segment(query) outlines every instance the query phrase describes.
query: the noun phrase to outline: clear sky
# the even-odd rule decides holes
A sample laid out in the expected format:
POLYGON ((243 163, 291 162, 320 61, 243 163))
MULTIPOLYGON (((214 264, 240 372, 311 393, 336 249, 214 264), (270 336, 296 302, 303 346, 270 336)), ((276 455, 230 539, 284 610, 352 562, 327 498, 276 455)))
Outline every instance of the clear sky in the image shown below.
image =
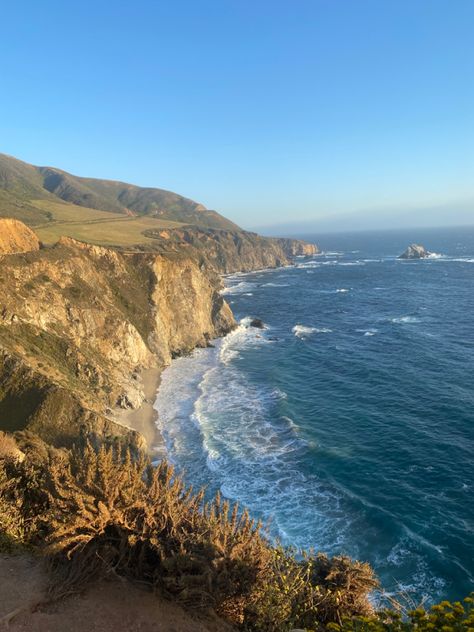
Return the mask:
POLYGON ((35 164, 57 166, 76 174, 122 180, 174 190, 220 211, 246 228, 355 212, 383 214, 433 206, 447 208, 472 204, 474 218, 474 0, 175 0, 95 1, 18 0, 2 3, 0 18, 0 150, 35 164))

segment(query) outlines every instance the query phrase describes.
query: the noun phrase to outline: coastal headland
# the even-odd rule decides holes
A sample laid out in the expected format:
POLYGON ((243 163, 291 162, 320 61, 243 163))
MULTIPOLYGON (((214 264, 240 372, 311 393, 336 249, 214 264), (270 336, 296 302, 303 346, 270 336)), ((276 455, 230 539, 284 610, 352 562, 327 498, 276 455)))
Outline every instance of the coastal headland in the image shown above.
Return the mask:
POLYGON ((222 296, 222 274, 289 265, 293 256, 318 253, 317 246, 297 240, 266 238, 244 231, 213 211, 180 196, 159 189, 147 190, 119 183, 78 178, 52 168, 38 168, 1 155, 2 185, 0 200, 0 217, 0 378, 2 385, 0 400, 0 430, 16 433, 24 440, 32 433, 50 445, 70 447, 83 432, 126 441, 136 448, 159 445, 153 403, 161 371, 173 358, 205 345, 236 327, 232 312, 222 296))

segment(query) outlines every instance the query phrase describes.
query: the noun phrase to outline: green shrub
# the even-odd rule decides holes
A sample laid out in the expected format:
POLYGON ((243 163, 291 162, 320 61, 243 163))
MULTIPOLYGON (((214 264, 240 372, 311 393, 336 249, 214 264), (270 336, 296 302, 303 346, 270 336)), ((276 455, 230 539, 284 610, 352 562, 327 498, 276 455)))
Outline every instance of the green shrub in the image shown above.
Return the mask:
POLYGON ((469 597, 465 598, 463 603, 444 601, 437 605, 432 606, 430 610, 419 608, 408 613, 407 617, 403 619, 400 614, 388 610, 378 613, 376 617, 363 617, 347 618, 340 624, 332 623, 327 626, 327 630, 333 632, 474 632, 474 593, 469 597))

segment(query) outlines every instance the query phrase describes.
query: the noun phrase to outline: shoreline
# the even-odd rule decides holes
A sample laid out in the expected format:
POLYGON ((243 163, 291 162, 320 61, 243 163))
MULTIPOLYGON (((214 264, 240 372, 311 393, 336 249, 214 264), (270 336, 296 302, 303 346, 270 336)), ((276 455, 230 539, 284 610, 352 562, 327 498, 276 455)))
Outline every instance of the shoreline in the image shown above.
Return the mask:
MULTIPOLYGON (((157 424, 158 418, 158 413, 154 406, 161 382, 161 375, 167 366, 144 369, 140 372, 140 378, 142 382, 145 397, 139 408, 125 410, 118 408, 113 410, 111 417, 114 422, 138 433, 145 439, 148 454, 155 460, 162 459, 167 455, 165 442, 157 424)), ((294 262, 289 264, 256 270, 234 272, 220 275, 225 284, 225 279, 235 275, 244 276, 260 272, 270 272, 295 266, 294 262)), ((218 339, 224 339, 229 333, 219 336, 218 339)))
POLYGON ((114 409, 113 420, 117 423, 137 432, 145 439, 149 455, 156 458, 163 458, 166 453, 166 448, 164 440, 157 426, 158 414, 154 406, 156 398, 161 381, 161 374, 165 367, 155 367, 142 370, 140 374, 140 378, 142 382, 145 397, 140 407, 136 409, 122 410, 118 409, 114 409))

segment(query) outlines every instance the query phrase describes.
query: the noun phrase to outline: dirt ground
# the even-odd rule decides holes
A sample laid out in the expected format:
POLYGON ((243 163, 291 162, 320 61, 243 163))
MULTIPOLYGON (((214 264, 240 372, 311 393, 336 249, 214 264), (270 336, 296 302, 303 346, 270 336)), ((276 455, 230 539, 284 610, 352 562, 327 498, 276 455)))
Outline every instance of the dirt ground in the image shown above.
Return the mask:
POLYGON ((162 599, 125 581, 118 580, 100 581, 93 584, 82 594, 71 597, 48 606, 37 606, 44 599, 44 592, 47 585, 47 577, 40 561, 26 555, 0 555, 0 629, 15 631, 42 632, 231 632, 232 628, 216 618, 209 618, 185 612, 177 605, 162 599), (8 622, 8 614, 17 612, 8 622))

